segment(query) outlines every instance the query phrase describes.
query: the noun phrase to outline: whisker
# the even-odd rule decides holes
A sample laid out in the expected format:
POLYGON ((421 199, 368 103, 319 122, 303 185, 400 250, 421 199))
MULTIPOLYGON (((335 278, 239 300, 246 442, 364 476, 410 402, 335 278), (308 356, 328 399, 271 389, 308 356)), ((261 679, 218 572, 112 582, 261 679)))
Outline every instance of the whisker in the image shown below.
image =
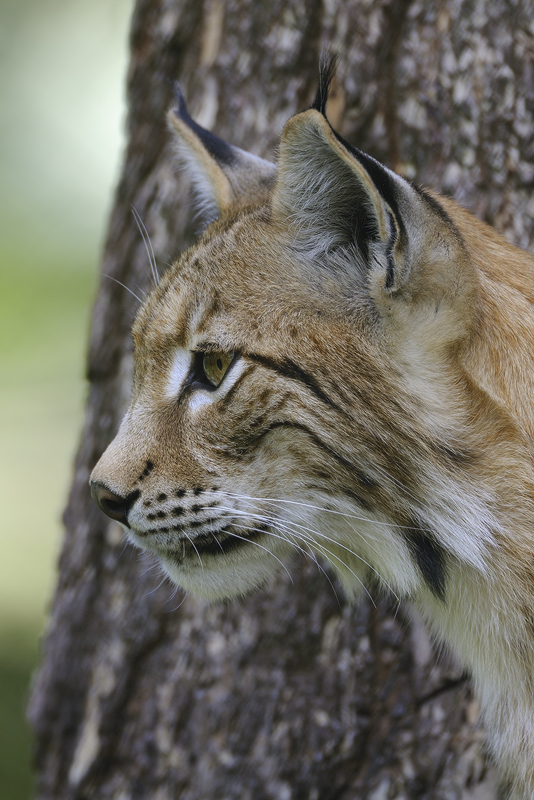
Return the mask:
MULTIPOLYGON (((283 524, 305 531, 313 536, 322 538, 349 553, 370 569, 383 583, 398 601, 399 597, 389 584, 378 571, 359 554, 340 542, 315 529, 312 529, 299 523, 284 519, 283 524)), ((344 561, 320 544, 311 538, 311 541, 322 547, 323 553, 328 552, 349 570, 365 590, 364 585, 344 561)), ((264 498, 253 498, 243 495, 234 495, 230 493, 224 492, 225 495, 249 502, 249 505, 254 502, 261 502, 264 498)), ((374 521, 369 519, 361 518, 362 521, 373 523, 374 521)), ((236 511, 236 509, 221 507, 223 510, 236 511)), ((309 507, 313 509, 318 508, 310 505, 309 507)), ((347 515, 350 519, 355 515, 347 515)), ((281 520, 276 514, 276 520, 281 520)), ((299 505, 307 505, 300 502, 299 505)), ((338 512, 344 516, 343 512, 338 512)), ((366 589, 367 594, 371 597, 366 589)))
MULTIPOLYGON (((368 596, 374 607, 374 601, 369 591, 361 579, 349 566, 341 557, 334 553, 323 544, 297 530, 292 529, 290 522, 283 525, 277 518, 273 523, 279 528, 285 528, 289 536, 293 536, 310 545, 310 543, 317 547, 326 560, 335 560, 347 570, 361 587, 368 596)), ((322 537, 328 539, 324 534, 302 526, 297 526, 312 533, 316 536, 322 537)), ((350 553, 367 566, 369 566, 365 560, 348 548, 344 547, 350 553)), ((337 544, 339 543, 329 540, 337 544)))
MULTIPOLYGON (((290 533, 303 541, 312 542, 321 552, 324 557, 328 560, 328 556, 333 559, 337 560, 344 568, 348 570, 355 579, 360 585, 368 596, 374 607, 375 603, 369 591, 361 579, 349 566, 341 557, 334 553, 323 544, 312 538, 312 536, 306 536, 299 531, 291 530, 293 528, 299 528, 310 533, 314 536, 323 538, 348 552, 360 561, 379 577, 380 576, 376 569, 367 562, 361 556, 342 544, 320 532, 286 520, 286 525, 289 529, 290 533)), ((395 597, 397 597, 395 593, 385 581, 387 587, 395 597)), ((274 522, 278 525, 280 523, 274 522)))
MULTIPOLYGON (((180 603, 175 607, 171 609, 169 609, 167 613, 173 613, 178 610, 182 606, 186 599, 187 595, 185 593, 180 603)), ((166 603, 167 602, 169 602, 176 596, 177 592, 176 590, 166 603)), ((177 589, 179 588, 178 586, 177 589)))
MULTIPOLYGON (((228 530, 228 534, 233 537, 249 543, 255 545, 269 554, 280 564, 287 574, 292 584, 294 583, 291 574, 287 568, 280 559, 267 548, 254 541, 247 538, 237 535, 228 530)), ((249 530, 255 532, 263 532, 262 530, 248 526, 242 526, 234 525, 233 527, 239 528, 245 530, 249 530)))
POLYGON ((183 532, 189 541, 196 553, 200 563, 202 571, 204 572, 204 566, 200 555, 193 541, 190 536, 189 536, 185 530, 183 530, 183 532))
POLYGON ((165 605, 172 601, 176 596, 180 588, 177 584, 173 584, 171 580, 170 585, 172 589, 172 590, 170 595, 164 603, 165 605))
MULTIPOLYGON (((265 518, 271 528, 273 522, 277 530, 285 533, 285 535, 278 535, 271 530, 266 531, 266 534, 280 540, 288 543, 298 551, 311 560, 315 565, 320 573, 322 573, 328 582, 336 599, 339 608, 341 609, 341 604, 336 590, 327 572, 318 561, 316 556, 308 543, 303 537, 295 534, 285 526, 281 524, 281 521, 275 520, 269 523, 269 518, 265 518), (302 541, 307 545, 308 550, 298 544, 293 539, 295 538, 302 541)), ((262 522, 263 518, 257 514, 252 514, 253 517, 258 517, 258 521, 262 522)))
POLYGON ((141 555, 141 561, 149 565, 140 573, 140 577, 143 577, 155 569, 159 569, 160 565, 155 559, 154 555, 150 553, 142 552, 141 555))
POLYGON ((127 286, 117 279, 112 276, 103 273, 103 277, 105 277, 113 281, 118 284, 130 293, 135 298, 142 304, 143 300, 133 291, 127 286))
POLYGON ((130 542, 127 538, 124 543, 124 545, 118 557, 117 558, 117 562, 121 559, 128 546, 130 543, 130 542))
POLYGON ((260 502, 278 504, 285 504, 294 505, 311 509, 334 515, 341 516, 347 519, 353 519, 361 522, 365 522, 390 528, 395 528, 407 530, 416 530, 422 532, 429 533, 433 532, 428 529, 412 525, 403 525, 396 523, 385 522, 362 516, 314 505, 306 502, 279 498, 271 498, 255 497, 227 492, 223 493, 230 498, 249 500, 255 502, 260 502))
POLYGON ((167 575, 164 573, 162 578, 159 584, 151 590, 145 595, 147 597, 151 595, 159 589, 163 584, 166 581, 167 575))
POLYGON ((419 503, 419 499, 407 488, 403 482, 397 479, 386 470, 378 466, 376 468, 379 473, 385 478, 393 483, 405 493, 405 495, 409 497, 419 503))
MULTIPOLYGON (((367 588, 360 578, 356 574, 341 558, 322 544, 311 538, 289 528, 290 534, 295 536, 307 544, 311 542, 318 548, 325 557, 329 556, 339 562, 344 568, 348 570, 355 579, 361 586, 373 604, 375 605, 374 601, 367 588)), ((381 577, 377 571, 360 556, 348 548, 325 535, 302 526, 297 526, 309 531, 317 536, 324 538, 336 545, 341 547, 346 550, 359 560, 375 573, 379 577, 381 577)), ((249 517, 256 517, 260 522, 266 520, 282 529, 291 523, 285 520, 283 525, 280 520, 269 520, 269 518, 263 518, 259 515, 249 512, 245 512, 235 509, 220 507, 223 510, 228 510, 232 511, 236 514, 249 517)), ((385 581, 387 587, 398 600, 398 596, 385 581)), ((295 545, 290 540, 284 539, 290 544, 295 545)))
POLYGON ((157 286, 159 282, 159 274, 157 268, 155 256, 151 241, 148 232, 140 215, 132 204, 131 209, 136 223, 143 240, 149 261, 154 285, 157 286))
MULTIPOLYGON (((323 567, 319 563, 313 551, 305 549, 291 540, 282 535, 278 535, 271 530, 267 530, 252 528, 248 529, 264 533, 267 535, 280 540, 286 542, 312 560, 320 572, 322 572, 330 584, 337 599, 337 594, 329 577, 323 567)), ((254 520, 261 524, 265 524, 265 522, 269 522, 267 518, 264 518, 259 515, 254 514, 246 516, 252 516, 254 520)), ((235 523, 234 523, 234 527, 242 528, 235 523)), ((289 537, 293 534, 289 533, 289 537)))

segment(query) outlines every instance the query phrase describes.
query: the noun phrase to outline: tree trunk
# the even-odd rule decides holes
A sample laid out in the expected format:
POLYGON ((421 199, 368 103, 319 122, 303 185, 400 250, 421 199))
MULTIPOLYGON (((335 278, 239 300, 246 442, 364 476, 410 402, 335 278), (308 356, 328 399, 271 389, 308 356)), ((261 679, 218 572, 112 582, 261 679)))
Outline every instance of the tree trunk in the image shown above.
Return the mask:
MULTIPOLYGON (((93 315, 88 371, 90 384, 85 426, 65 519, 66 532, 57 590, 29 713, 35 732, 39 798, 119 800, 350 800, 495 798, 495 775, 485 762, 475 700, 463 675, 445 657, 438 662, 421 621, 374 593, 356 608, 347 605, 334 579, 331 584, 313 565, 296 559, 276 583, 242 601, 212 606, 177 593, 133 547, 125 546, 119 525, 104 518, 89 496, 88 479, 92 467, 114 435, 128 401, 132 361, 129 329, 139 301, 117 283, 103 276, 93 315)), ((172 80, 179 78, 194 118, 232 143, 271 159, 285 120, 313 100, 320 51, 333 44, 340 57, 338 79, 328 113, 345 138, 407 176, 452 195, 523 247, 533 239, 534 122, 534 25, 529 5, 501 0, 272 0, 138 0, 132 23, 127 152, 105 248, 102 271, 141 296, 151 283, 148 259, 130 208, 134 205, 148 229, 160 268, 171 262, 193 237, 188 184, 175 168, 164 119, 172 98, 172 80)))

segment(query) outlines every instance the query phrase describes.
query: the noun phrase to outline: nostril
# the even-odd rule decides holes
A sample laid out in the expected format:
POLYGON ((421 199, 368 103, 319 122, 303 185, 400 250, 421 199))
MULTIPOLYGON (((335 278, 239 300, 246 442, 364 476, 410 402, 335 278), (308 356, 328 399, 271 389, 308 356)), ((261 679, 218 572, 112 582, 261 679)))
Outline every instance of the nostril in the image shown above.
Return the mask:
POLYGON ((139 492, 132 493, 126 497, 122 497, 118 495, 105 486, 97 482, 91 482, 91 493, 94 500, 105 514, 111 518, 120 522, 125 525, 128 525, 127 516, 129 510, 135 499, 139 496, 139 492))

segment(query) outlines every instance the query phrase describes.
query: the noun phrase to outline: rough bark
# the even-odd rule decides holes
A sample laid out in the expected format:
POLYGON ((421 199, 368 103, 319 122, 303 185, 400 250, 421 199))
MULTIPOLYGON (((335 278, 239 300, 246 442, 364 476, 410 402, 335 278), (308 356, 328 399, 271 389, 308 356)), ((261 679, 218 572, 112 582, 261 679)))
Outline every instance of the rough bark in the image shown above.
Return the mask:
MULTIPOLYGON (((494 772, 485 764, 475 701, 457 667, 445 659, 437 660, 423 626, 403 609, 374 593, 356 609, 347 605, 334 581, 332 586, 312 565, 296 559, 285 578, 243 601, 212 607, 176 593, 123 538, 117 524, 108 522, 89 499, 89 472, 116 430, 128 399, 131 371, 130 325, 138 302, 116 282, 103 278, 94 310, 88 369, 90 383, 86 419, 65 520, 66 531, 53 610, 29 712, 35 733, 39 799, 73 799, 301 800, 495 798, 494 772)), ((138 294, 150 288, 149 262, 129 207, 135 206, 147 228, 161 269, 192 239, 188 186, 174 168, 163 115, 172 98, 172 79, 179 77, 194 117, 232 143, 271 158, 284 121, 313 98, 320 49, 333 44, 340 55, 339 79, 329 116, 347 139, 415 180, 453 195, 520 245, 528 246, 533 240, 534 124, 534 19, 527 4, 502 0, 273 0, 138 0, 132 23, 127 153, 110 223, 102 270, 138 294)))

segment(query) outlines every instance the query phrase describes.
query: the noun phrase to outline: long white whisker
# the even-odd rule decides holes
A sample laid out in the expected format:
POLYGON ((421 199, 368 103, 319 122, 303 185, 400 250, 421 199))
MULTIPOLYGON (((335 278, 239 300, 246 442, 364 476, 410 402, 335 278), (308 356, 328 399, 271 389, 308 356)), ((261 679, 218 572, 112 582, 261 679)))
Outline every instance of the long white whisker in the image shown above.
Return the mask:
MULTIPOLYGON (((363 581, 354 572, 342 558, 333 552, 323 544, 312 537, 320 537, 328 541, 345 550, 356 558, 366 566, 380 578, 378 571, 358 554, 342 544, 320 532, 290 521, 284 521, 284 525, 290 534, 295 536, 301 540, 315 545, 325 557, 329 556, 337 561, 352 574, 356 581, 360 584, 371 601, 374 606, 374 601, 363 581), (312 535, 305 535, 298 529, 309 532, 312 535)), ((397 597, 395 593, 385 581, 387 587, 395 597, 397 597)), ((276 518, 273 523, 279 527, 278 517, 276 518)))
MULTIPOLYGON (((329 577, 323 567, 319 563, 313 551, 304 548, 285 536, 274 533, 272 530, 262 531, 261 528, 259 532, 263 532, 267 535, 290 544, 296 549, 312 560, 320 572, 322 572, 330 584, 337 599, 337 594, 329 577)), ((268 519, 255 514, 247 515, 247 516, 251 516, 253 520, 261 524, 270 523, 268 519)), ((242 527, 244 526, 239 526, 234 523, 234 527, 242 527)), ((287 535, 292 536, 291 531, 287 535)))
MULTIPOLYGON (((362 556, 343 544, 321 532, 290 520, 284 519, 283 524, 292 528, 290 529, 299 529, 308 533, 313 537, 319 537, 327 541, 344 550, 359 560, 366 566, 381 580, 396 599, 399 600, 399 597, 389 584, 372 565, 365 560, 362 556)), ((360 584, 365 588, 361 580, 356 576, 345 562, 322 545, 319 545, 315 538, 305 537, 322 548, 323 553, 328 552, 348 569, 349 569, 360 584)), ((261 502, 263 498, 253 498, 243 495, 235 495, 224 491, 225 496, 233 497, 246 502, 250 505, 257 502, 261 502)), ((282 520, 276 514, 273 522, 278 525, 282 520)), ((235 509, 222 507, 223 510, 236 511, 235 509)), ((367 520, 363 517, 363 521, 370 522, 374 520, 367 520)), ((302 533, 300 537, 304 540, 302 533)), ((314 509, 317 507, 309 506, 314 509)), ((351 517, 354 515, 346 515, 351 517)))
POLYGON ((117 561, 119 561, 127 548, 130 543, 131 545, 131 543, 127 538, 124 543, 124 545, 117 559, 117 561))
POLYGON ((151 595, 159 589, 166 580, 168 576, 164 573, 162 578, 160 582, 156 587, 149 591, 146 595, 147 597, 151 595))
POLYGON ((155 285, 159 282, 159 276, 155 261, 155 257, 150 238, 148 232, 140 215, 133 205, 131 207, 135 222, 142 237, 143 241, 150 265, 152 277, 155 285))
MULTIPOLYGON (((346 563, 336 554, 323 545, 312 538, 304 535, 298 531, 289 529, 289 534, 295 536, 307 544, 312 543, 319 548, 323 555, 327 554, 333 559, 337 561, 352 574, 355 579, 362 587, 374 605, 373 599, 362 581, 346 563)), ((378 573, 375 569, 356 553, 332 539, 323 534, 313 531, 302 526, 297 526, 316 535, 326 539, 336 545, 341 547, 346 550, 358 559, 376 574, 380 577, 378 573)), ((236 515, 256 517, 261 520, 261 516, 249 512, 245 512, 235 509, 220 507, 223 510, 233 511, 236 515)), ((290 524, 286 519, 282 526, 278 520, 269 520, 269 518, 263 518, 271 524, 275 524, 279 528, 283 528, 290 524)), ((397 599, 397 595, 393 591, 386 582, 386 585, 397 599)))
MULTIPOLYGON (((228 534, 233 537, 249 543, 254 545, 258 547, 266 552, 270 555, 280 564, 287 574, 292 583, 294 583, 292 577, 287 568, 280 559, 267 548, 254 541, 247 538, 237 535, 228 530, 228 534)), ((258 532, 264 532, 259 529, 253 528, 249 526, 243 526, 233 525, 233 527, 239 528, 244 530, 248 530, 258 532)))
POLYGON ((237 499, 249 500, 255 502, 260 502, 278 504, 286 504, 299 506, 346 518, 369 523, 390 528, 395 528, 407 530, 417 530, 423 532, 431 533, 431 530, 411 525, 404 525, 393 523, 385 522, 366 517, 326 508, 301 501, 297 501, 279 498, 271 498, 255 497, 227 492, 223 492, 226 496, 237 499))
POLYGON ((154 251, 152 245, 148 232, 140 215, 132 204, 131 209, 136 223, 143 240, 149 261, 151 271, 155 287, 159 282, 159 274, 157 268, 154 251))
POLYGON ((185 530, 183 530, 183 532, 186 537, 189 541, 196 553, 200 563, 202 571, 204 572, 204 566, 200 555, 193 541, 190 536, 189 536, 185 530))
POLYGON ((117 279, 112 276, 103 273, 103 277, 105 277, 113 281, 118 284, 126 290, 133 296, 142 304, 143 300, 134 292, 127 286, 117 279))
POLYGON ((143 577, 153 570, 159 568, 160 564, 156 561, 156 557, 150 553, 143 552, 140 554, 141 558, 140 560, 144 562, 145 565, 148 564, 144 570, 140 573, 140 577, 143 577))
MULTIPOLYGON (((185 593, 181 601, 177 606, 173 608, 168 610, 168 613, 173 613, 179 609, 182 606, 186 599, 187 595, 185 593)), ((166 602, 166 603, 171 601, 170 600, 174 599, 177 593, 177 591, 176 590, 166 602)), ((175 588, 178 590, 179 586, 175 588)))
MULTIPOLYGON (((243 511, 230 507, 219 506, 220 509, 243 515, 253 516, 265 522, 289 529, 300 529, 312 535, 306 538, 313 543, 317 544, 316 540, 311 537, 315 536, 320 537, 328 541, 346 551, 359 560, 380 578, 381 577, 375 568, 358 554, 347 546, 321 532, 290 520, 282 520, 279 516, 272 517, 262 516, 254 512, 243 511)), ((389 585, 386 583, 387 588, 397 597, 389 585)), ((241 499, 248 500, 245 496, 237 496, 241 499)), ((338 558, 349 570, 351 568, 338 558)), ((291 531, 297 535, 298 531, 291 531)), ((304 536, 299 534, 303 540, 304 536)), ((324 551, 331 553, 328 549, 324 551)))
MULTIPOLYGON (((319 572, 322 573, 330 585, 339 607, 341 608, 341 604, 335 588, 328 574, 319 562, 315 554, 306 539, 300 535, 293 532, 279 522, 275 520, 269 526, 275 525, 276 529, 286 534, 284 535, 279 535, 270 530, 266 532, 268 535, 288 543, 297 550, 301 552, 306 557, 313 561, 319 572), (302 541, 306 545, 306 549, 294 541, 294 539, 302 541)), ((362 585, 365 591, 365 586, 362 585)))

